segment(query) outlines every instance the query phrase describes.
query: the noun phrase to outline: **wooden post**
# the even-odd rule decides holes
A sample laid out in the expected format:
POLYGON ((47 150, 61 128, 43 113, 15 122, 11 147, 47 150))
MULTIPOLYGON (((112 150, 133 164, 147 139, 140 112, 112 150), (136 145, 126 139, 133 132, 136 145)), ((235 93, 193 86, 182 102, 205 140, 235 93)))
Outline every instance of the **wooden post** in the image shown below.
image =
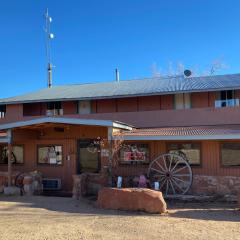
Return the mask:
POLYGON ((109 176, 108 177, 108 184, 111 188, 112 186, 112 166, 113 156, 112 141, 112 135, 113 129, 112 127, 108 127, 108 142, 109 154, 108 169, 109 176))
POLYGON ((12 133, 10 128, 7 133, 8 137, 8 186, 10 187, 12 184, 12 159, 11 155, 12 157, 12 133))

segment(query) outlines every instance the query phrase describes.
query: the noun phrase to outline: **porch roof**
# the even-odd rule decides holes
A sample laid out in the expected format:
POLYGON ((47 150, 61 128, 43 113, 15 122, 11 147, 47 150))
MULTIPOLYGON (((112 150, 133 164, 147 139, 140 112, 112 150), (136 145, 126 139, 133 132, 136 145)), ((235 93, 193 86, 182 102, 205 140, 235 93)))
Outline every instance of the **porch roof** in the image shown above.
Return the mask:
POLYGON ((231 126, 206 126, 184 127, 171 127, 161 128, 139 129, 133 129, 130 131, 124 131, 120 134, 113 136, 116 138, 121 137, 125 140, 222 140, 240 139, 240 125, 233 125, 231 126))
POLYGON ((29 120, 13 122, 11 123, 0 124, 0 131, 3 130, 11 129, 16 128, 36 125, 48 123, 68 124, 73 125, 80 125, 97 126, 110 127, 117 128, 125 130, 132 130, 132 127, 124 123, 116 121, 106 120, 86 119, 73 118, 57 117, 43 117, 41 118, 37 118, 29 120))

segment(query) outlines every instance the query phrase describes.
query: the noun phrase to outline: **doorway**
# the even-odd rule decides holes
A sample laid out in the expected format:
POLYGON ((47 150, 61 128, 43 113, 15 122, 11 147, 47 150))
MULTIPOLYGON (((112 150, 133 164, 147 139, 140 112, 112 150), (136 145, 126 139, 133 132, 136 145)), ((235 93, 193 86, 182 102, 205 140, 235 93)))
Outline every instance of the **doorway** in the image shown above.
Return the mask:
POLYGON ((98 173, 100 169, 100 146, 95 140, 91 139, 86 139, 82 140, 78 140, 77 147, 78 149, 77 154, 78 152, 77 163, 77 173, 79 174, 88 172, 89 173, 98 173))

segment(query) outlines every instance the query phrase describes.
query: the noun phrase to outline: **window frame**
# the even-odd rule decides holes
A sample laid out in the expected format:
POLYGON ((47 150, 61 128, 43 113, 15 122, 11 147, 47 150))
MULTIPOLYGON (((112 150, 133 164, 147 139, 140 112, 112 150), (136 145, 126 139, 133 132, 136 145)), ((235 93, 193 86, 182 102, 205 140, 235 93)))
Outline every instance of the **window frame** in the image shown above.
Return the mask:
MULTIPOLYGON (((17 163, 10 163, 15 166, 16 165, 20 166, 18 165, 24 165, 25 163, 25 145, 23 144, 14 144, 13 143, 12 148, 15 147, 22 147, 23 149, 23 161, 24 162, 20 163, 15 162, 17 163)), ((0 166, 7 165, 9 164, 7 163, 1 163, 0 161, 0 166)), ((3 145, 7 147, 7 145, 4 145, 3 143, 3 145)))
POLYGON ((62 101, 50 101, 52 102, 47 102, 47 106, 46 109, 49 110, 58 110, 62 109, 62 101), (61 108, 57 108, 57 105, 61 106, 59 107, 61 108), (53 107, 52 109, 50 105, 53 105, 53 107))
POLYGON ((202 142, 200 141, 192 142, 194 141, 175 141, 171 142, 166 142, 166 150, 168 154, 170 149, 169 148, 171 144, 175 144, 179 145, 182 144, 180 145, 185 144, 199 144, 200 148, 199 147, 200 153, 200 157, 199 161, 200 160, 199 164, 193 164, 189 162, 188 162, 191 167, 198 168, 202 168, 202 153, 203 149, 202 142))
POLYGON ((2 104, 1 106, 0 104, 0 119, 2 119, 6 117, 6 111, 7 109, 6 104, 2 104))
POLYGON ((138 144, 143 145, 147 145, 149 153, 149 159, 146 161, 135 160, 127 161, 121 160, 121 155, 120 157, 121 152, 120 154, 121 149, 120 148, 118 152, 119 164, 120 166, 124 166, 128 165, 126 166, 135 165, 149 165, 151 162, 151 144, 148 142, 136 142, 130 141, 132 142, 128 142, 128 145, 134 145, 138 144))
POLYGON ((233 168, 237 169, 235 168, 240 168, 240 162, 239 165, 225 165, 223 164, 222 153, 222 145, 226 143, 238 143, 240 146, 240 142, 238 141, 222 141, 220 142, 219 143, 219 153, 220 167, 223 168, 233 168))
POLYGON ((65 158, 64 152, 64 148, 63 144, 37 144, 36 149, 37 149, 36 153, 37 157, 36 156, 37 165, 40 166, 47 166, 56 167, 60 167, 64 166, 64 156, 65 158), (44 163, 40 163, 39 160, 39 153, 38 155, 39 148, 44 147, 50 147, 52 146, 61 146, 62 148, 62 163, 60 164, 56 164, 44 163))
POLYGON ((191 109, 192 107, 192 94, 190 93, 178 93, 174 94, 174 110, 184 110, 191 109), (181 101, 182 99, 182 104, 181 108, 177 108, 177 96, 182 98, 181 101), (188 102, 189 100, 189 105, 187 104, 188 102))
MULTIPOLYGON (((93 143, 94 145, 94 139, 86 138, 82 138, 84 139, 78 139, 77 142, 77 153, 76 162, 77 170, 77 174, 81 174, 84 173, 81 163, 81 148, 85 148, 90 145, 89 144, 93 143)), ((102 159, 101 152, 102 148, 100 143, 95 145, 98 147, 96 148, 100 151, 97 152, 98 162, 98 166, 95 173, 100 173, 102 164, 102 159)))
POLYGON ((83 115, 92 114, 92 101, 90 100, 81 100, 77 101, 77 114, 79 115, 83 115), (81 113, 80 110, 80 106, 81 102, 88 102, 89 104, 89 112, 87 113, 81 113))

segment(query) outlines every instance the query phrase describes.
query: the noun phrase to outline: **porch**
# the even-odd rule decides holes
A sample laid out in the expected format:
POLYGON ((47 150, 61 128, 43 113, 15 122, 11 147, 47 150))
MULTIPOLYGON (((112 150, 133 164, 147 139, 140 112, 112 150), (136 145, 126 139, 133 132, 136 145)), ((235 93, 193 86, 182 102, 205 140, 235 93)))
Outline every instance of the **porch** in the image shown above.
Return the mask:
POLYGON ((137 187, 139 175, 148 175, 149 164, 157 157, 162 154, 180 151, 185 154, 193 172, 193 183, 188 193, 207 194, 238 194, 240 187, 240 126, 198 127, 147 129, 134 129, 130 126, 117 122, 101 120, 91 120, 47 117, 28 121, 0 125, 0 130, 5 132, 0 135, 0 148, 1 152, 0 167, 0 172, 5 172, 5 185, 14 184, 14 174, 38 171, 42 174, 44 179, 60 180, 59 190, 71 194, 73 187, 73 177, 83 173, 87 174, 92 193, 96 193, 101 186, 112 185, 116 186, 118 176, 122 177, 122 187, 137 187), (138 153, 136 156, 136 148, 138 153))
MULTIPOLYGON (((27 173, 37 171, 41 173, 47 185, 47 180, 55 180, 59 185, 56 190, 67 193, 71 193, 73 186, 73 176, 84 172, 88 172, 100 178, 101 180, 108 166, 108 145, 112 135, 112 132, 121 129, 132 129, 128 125, 121 123, 111 121, 99 120, 70 119, 68 118, 53 118, 49 117, 27 121, 5 124, 0 126, 2 133, 0 140, 0 149, 1 153, 0 166, 0 172, 2 172, 1 182, 9 186, 15 184, 16 176, 22 173, 27 173)), ((48 185, 45 189, 53 187, 48 185)))

